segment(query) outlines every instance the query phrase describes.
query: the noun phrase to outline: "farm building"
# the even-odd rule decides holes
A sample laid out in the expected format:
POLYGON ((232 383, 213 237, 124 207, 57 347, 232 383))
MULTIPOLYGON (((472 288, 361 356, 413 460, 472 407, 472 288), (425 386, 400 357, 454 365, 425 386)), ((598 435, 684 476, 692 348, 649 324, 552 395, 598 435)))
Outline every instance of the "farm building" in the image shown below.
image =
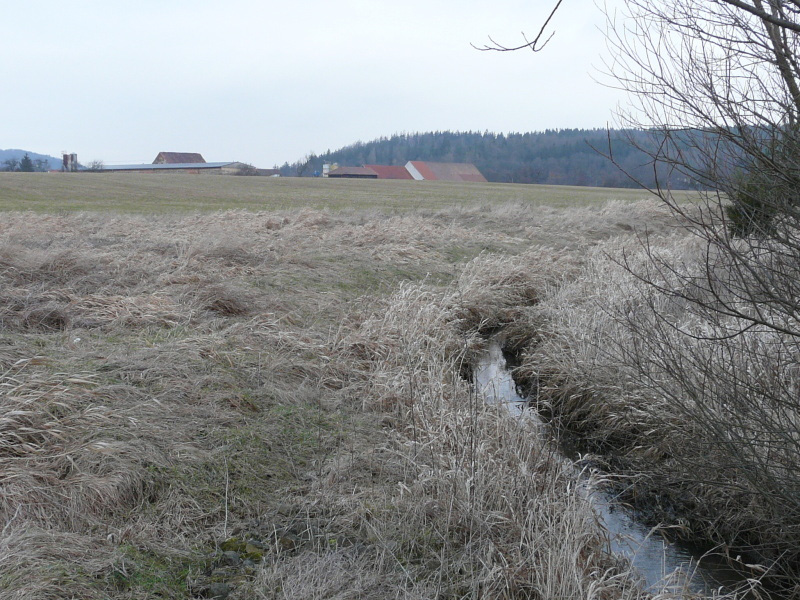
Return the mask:
POLYGON ((382 165, 369 164, 362 167, 339 167, 330 171, 327 175, 323 171, 323 177, 349 178, 392 179, 467 182, 487 182, 485 178, 473 164, 467 163, 441 163, 421 161, 410 161, 404 166, 382 165))
POLYGON ((152 164, 184 164, 188 163, 192 164, 203 163, 207 163, 200 153, 167 152, 159 152, 152 164))
POLYGON ((328 175, 329 178, 347 178, 370 179, 379 179, 379 174, 370 168, 364 167, 338 167, 338 168, 331 170, 328 175))
POLYGON ((487 180, 473 164, 467 163, 441 163, 422 161, 410 161, 404 166, 415 180, 455 181, 464 182, 486 182, 487 180))
POLYGON ((202 174, 200 173, 212 174, 235 175, 245 164, 240 162, 217 162, 209 163, 204 162, 200 163, 172 163, 117 165, 106 165, 100 171, 105 172, 155 173, 179 173, 202 174))
POLYGON ((365 165, 363 166, 376 172, 379 179, 404 179, 411 180, 413 178, 405 166, 373 165, 365 165))

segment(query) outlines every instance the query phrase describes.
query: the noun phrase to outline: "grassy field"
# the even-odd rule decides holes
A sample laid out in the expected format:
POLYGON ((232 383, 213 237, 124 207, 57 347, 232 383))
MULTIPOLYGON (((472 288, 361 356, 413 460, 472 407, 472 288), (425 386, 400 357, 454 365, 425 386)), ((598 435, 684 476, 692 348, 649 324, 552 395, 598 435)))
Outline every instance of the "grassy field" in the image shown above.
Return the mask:
MULTIPOLYGON (((556 303, 603 247, 629 239, 642 227, 669 235, 671 216, 633 191, 526 186, 174 176, 0 174, 0 522, 0 586, 6 599, 250 598, 645 598, 627 566, 607 552, 607 542, 577 484, 573 468, 560 458, 548 436, 477 400, 464 374, 490 334, 503 330, 516 349, 536 347, 544 321, 557 324, 556 303)), ((550 332, 554 351, 542 363, 559 354, 559 332, 550 332)))
POLYGON ((126 213, 153 214, 199 212, 230 210, 268 211, 301 208, 344 210, 376 208, 389 211, 405 212, 426 209, 438 210, 458 206, 472 207, 500 202, 559 207, 593 205, 611 198, 630 202, 647 196, 641 190, 551 186, 498 184, 475 185, 458 183, 375 180, 355 180, 206 176, 178 174, 164 174, 0 173, 0 210, 30 210, 35 212, 76 211, 110 211, 126 213))

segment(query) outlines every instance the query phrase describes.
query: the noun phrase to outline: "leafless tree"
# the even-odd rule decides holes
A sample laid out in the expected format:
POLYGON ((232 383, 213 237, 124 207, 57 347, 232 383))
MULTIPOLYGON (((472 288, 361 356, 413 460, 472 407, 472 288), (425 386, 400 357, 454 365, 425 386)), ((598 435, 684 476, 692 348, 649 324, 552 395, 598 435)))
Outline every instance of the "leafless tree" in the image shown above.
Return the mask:
POLYGON ((697 451, 715 457, 715 471, 701 474, 713 485, 740 485, 744 504, 758 505, 771 525, 756 532, 743 532, 736 543, 754 548, 762 559, 777 561, 774 571, 796 581, 799 557, 795 542, 800 536, 800 278, 800 4, 794 1, 756 0, 751 4, 737 0, 627 0, 624 14, 608 16, 608 37, 612 57, 606 65, 613 81, 632 96, 635 104, 620 116, 626 126, 653 131, 654 143, 648 148, 654 162, 665 163, 698 182, 703 190, 700 206, 677 201, 667 188, 653 190, 702 242, 702 250, 691 264, 678 264, 651 251, 648 268, 635 272, 656 295, 647 297, 644 310, 627 318, 636 351, 626 353, 646 383, 699 425, 697 451), (674 319, 663 301, 681 306, 684 318, 674 319))
MULTIPOLYGON (((606 13, 609 56, 604 66, 610 84, 630 93, 631 105, 619 114, 622 126, 653 132, 651 143, 644 149, 655 163, 665 164, 695 181, 701 190, 699 203, 680 202, 665 185, 651 189, 699 239, 701 249, 691 262, 677 262, 652 250, 646 237, 642 240, 650 259, 646 268, 629 268, 646 285, 637 310, 619 316, 629 327, 632 343, 617 349, 648 386, 699 426, 697 451, 707 450, 717 462, 715 472, 703 471, 710 485, 739 486, 742 495, 775 521, 771 532, 748 532, 738 542, 756 549, 762 558, 777 560, 775 568, 795 582, 800 574, 800 440, 800 0, 625 0, 623 10, 606 13)), ((552 36, 543 30, 535 40, 518 47, 490 46, 491 50, 538 49, 539 40, 552 36)))
POLYGON ((235 175, 244 176, 259 176, 259 170, 253 165, 249 163, 242 163, 240 167, 236 170, 235 175))
POLYGON ((668 188, 653 190, 703 243, 693 264, 678 264, 651 251, 648 269, 635 273, 661 297, 681 306, 688 319, 671 319, 663 304, 649 304, 645 317, 628 319, 632 336, 641 343, 637 363, 647 383, 700 425, 702 440, 697 449, 711 451, 718 461, 714 484, 742 483, 742 492, 774 519, 773 532, 748 532, 748 540, 764 558, 779 560, 778 570, 798 576, 798 552, 795 541, 800 538, 800 233, 800 6, 796 0, 660 0, 627 0, 625 14, 608 16, 608 37, 612 58, 606 63, 613 82, 632 94, 634 105, 620 116, 627 126, 652 130, 655 143, 649 148, 653 161, 665 163, 697 181, 703 189, 700 206, 676 201, 668 188))

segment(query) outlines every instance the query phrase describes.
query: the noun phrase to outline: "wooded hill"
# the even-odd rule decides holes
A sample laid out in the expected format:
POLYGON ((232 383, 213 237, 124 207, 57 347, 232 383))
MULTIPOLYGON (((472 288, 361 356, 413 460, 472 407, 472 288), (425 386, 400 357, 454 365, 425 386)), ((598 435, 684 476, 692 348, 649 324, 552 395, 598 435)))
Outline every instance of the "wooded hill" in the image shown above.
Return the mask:
POLYGON ((32 162, 35 171, 46 171, 49 169, 57 169, 61 168, 61 159, 45 154, 40 154, 37 152, 32 152, 15 148, 11 148, 7 150, 0 150, 0 171, 11 171, 18 170, 19 162, 27 155, 32 162))
POLYGON ((0 149, 0 171, 7 170, 15 170, 8 167, 13 166, 13 161, 19 162, 27 154, 36 166, 36 170, 40 170, 57 169, 61 167, 61 159, 49 155, 18 149, 0 149))
MULTIPOLYGON (((652 187, 657 179, 652 160, 641 148, 653 147, 657 140, 656 135, 643 131, 593 129, 563 129, 540 132, 498 134, 487 132, 440 132, 397 134, 367 142, 358 142, 340 149, 310 156, 291 165, 287 163, 281 169, 283 175, 311 175, 321 171, 323 162, 337 163, 341 166, 359 166, 365 164, 403 165, 410 160, 445 162, 469 162, 475 164, 489 181, 498 182, 552 184, 609 187, 639 187, 635 180, 652 187), (614 163, 608 158, 610 148, 614 163)), ((692 188, 692 182, 685 176, 674 172, 670 177, 667 165, 659 165, 657 170, 660 183, 678 189, 692 188)))

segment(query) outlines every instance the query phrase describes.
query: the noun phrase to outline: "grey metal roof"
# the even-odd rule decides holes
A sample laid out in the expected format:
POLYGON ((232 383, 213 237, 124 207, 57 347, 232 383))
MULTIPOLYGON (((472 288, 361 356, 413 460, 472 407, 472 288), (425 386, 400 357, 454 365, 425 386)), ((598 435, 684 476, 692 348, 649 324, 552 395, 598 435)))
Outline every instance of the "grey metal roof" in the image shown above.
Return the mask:
POLYGON ((222 167, 235 164, 235 161, 227 162, 195 163, 148 164, 112 165, 105 166, 102 170, 108 171, 147 170, 164 170, 187 169, 205 169, 222 168, 222 167))

